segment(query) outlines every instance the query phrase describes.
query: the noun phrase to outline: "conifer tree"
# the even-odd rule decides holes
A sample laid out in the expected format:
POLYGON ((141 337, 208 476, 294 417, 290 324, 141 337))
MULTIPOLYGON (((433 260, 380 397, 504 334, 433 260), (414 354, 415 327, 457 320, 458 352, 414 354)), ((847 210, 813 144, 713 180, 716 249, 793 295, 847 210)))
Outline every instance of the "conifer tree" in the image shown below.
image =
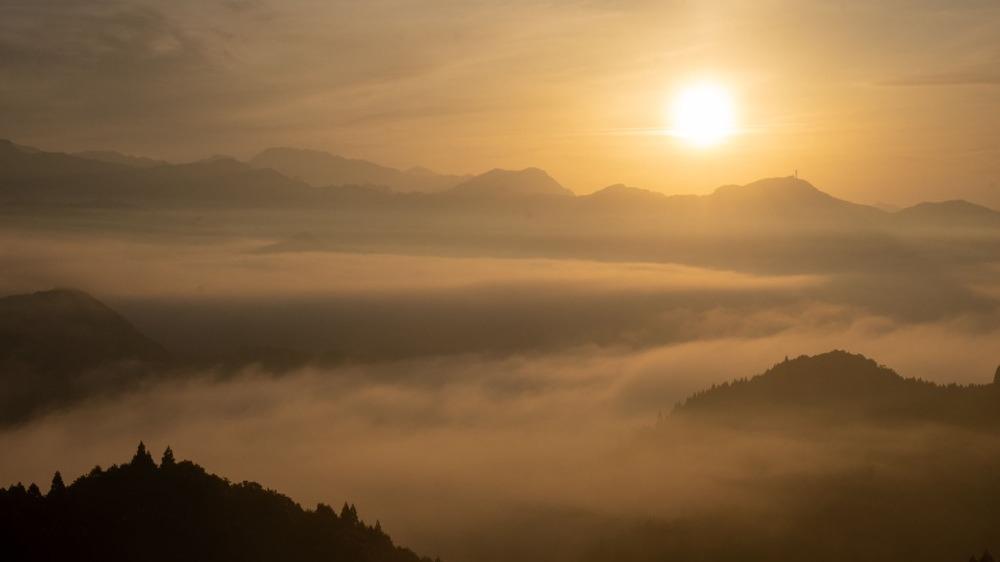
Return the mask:
POLYGON ((349 504, 345 502, 340 515, 341 519, 347 522, 354 523, 358 522, 358 517, 356 509, 353 504, 349 504))
POLYGON ((56 471, 52 479, 51 485, 48 494, 49 497, 58 496, 65 492, 65 485, 59 471, 56 471))
POLYGON ((140 441, 136 452, 131 461, 132 466, 147 468, 151 467, 155 468, 156 465, 146 447, 142 441, 140 441))
POLYGON ((175 460, 173 452, 169 444, 164 451, 161 460, 161 468, 175 465, 175 460))

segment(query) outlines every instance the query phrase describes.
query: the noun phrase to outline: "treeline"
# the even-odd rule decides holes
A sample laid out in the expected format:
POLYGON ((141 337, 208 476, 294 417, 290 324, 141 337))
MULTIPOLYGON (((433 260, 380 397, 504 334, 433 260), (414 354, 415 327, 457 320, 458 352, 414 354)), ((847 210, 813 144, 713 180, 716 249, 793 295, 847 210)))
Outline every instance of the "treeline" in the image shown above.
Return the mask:
POLYGON ((253 482, 234 483, 209 473, 190 461, 177 462, 168 446, 158 466, 142 443, 129 463, 104 469, 96 467, 67 486, 57 471, 46 494, 35 484, 26 487, 19 483, 0 491, 0 560, 25 561, 77 560, 216 561, 251 560, 385 562, 429 562, 410 550, 395 545, 378 522, 371 526, 361 520, 354 506, 345 503, 339 514, 327 504, 318 504, 315 510, 304 510, 288 497, 253 482))

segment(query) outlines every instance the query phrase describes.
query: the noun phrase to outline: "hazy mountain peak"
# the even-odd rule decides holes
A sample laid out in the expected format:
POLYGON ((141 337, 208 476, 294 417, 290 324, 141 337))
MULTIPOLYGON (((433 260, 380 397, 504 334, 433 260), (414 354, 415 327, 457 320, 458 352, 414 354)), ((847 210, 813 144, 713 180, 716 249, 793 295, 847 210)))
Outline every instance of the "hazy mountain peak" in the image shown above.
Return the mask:
POLYGON ((984 214, 984 215, 995 214, 999 212, 993 209, 962 199, 956 199, 954 200, 936 201, 922 202, 912 206, 900 210, 899 213, 946 213, 965 216, 971 213, 984 214))
POLYGON ((187 175, 197 175, 207 178, 215 178, 222 176, 241 174, 251 171, 258 172, 242 162, 230 157, 222 156, 216 156, 211 158, 170 166, 162 169, 153 169, 153 173, 161 172, 168 173, 175 172, 187 175))
POLYGON ((630 186, 619 183, 602 188, 590 194, 591 197, 646 197, 665 198, 666 196, 662 193, 642 188, 630 186))
POLYGON ((329 159, 340 159, 344 158, 321 150, 305 148, 287 147, 270 147, 263 150, 251 159, 252 160, 259 158, 268 158, 277 155, 290 155, 305 156, 329 159))
POLYGON ((765 178, 743 185, 729 185, 721 186, 714 191, 713 195, 723 197, 773 196, 790 197, 832 197, 818 189, 808 181, 792 176, 782 177, 765 178))
POLYGON ((958 227, 1000 226, 1000 212, 965 200, 949 200, 937 202, 925 202, 900 210, 894 214, 896 220, 907 226, 950 227, 958 227))
POLYGON ((509 170, 496 168, 472 178, 460 184, 450 191, 455 194, 485 196, 573 196, 572 192, 561 185, 542 169, 535 167, 530 167, 519 170, 509 170))
POLYGON ((72 153, 72 155, 81 158, 138 168, 146 168, 164 165, 168 165, 168 162, 145 157, 136 156, 111 150, 90 150, 72 153))
POLYGON ((233 156, 225 154, 215 154, 203 159, 195 161, 194 163, 211 163, 222 162, 230 164, 235 163, 242 165, 246 165, 240 161, 240 160, 233 156))
POLYGON ((330 171, 329 166, 343 167, 351 165, 360 166, 369 171, 374 170, 387 170, 390 169, 364 160, 344 157, 320 150, 304 148, 286 147, 271 147, 263 150, 251 158, 248 162, 254 167, 270 167, 280 171, 286 171, 292 169, 310 183, 315 183, 325 185, 331 183, 325 178, 311 177, 312 175, 330 171))
POLYGON ((405 170, 406 173, 416 175, 430 176, 437 175, 435 171, 423 166, 414 166, 405 170))
POLYGON ((404 171, 360 159, 347 158, 319 150, 282 147, 272 147, 264 150, 250 160, 250 165, 259 168, 271 168, 287 176, 301 180, 315 187, 334 185, 368 185, 385 186, 397 191, 409 191, 432 192, 448 189, 464 179, 464 177, 439 174, 425 168, 414 168, 404 171))
POLYGON ((729 215, 735 220, 756 220, 779 221, 783 225, 797 223, 813 228, 871 227, 889 215, 874 207, 850 202, 833 196, 817 188, 808 181, 792 176, 761 179, 744 185, 728 185, 717 188, 712 194, 704 198, 704 202, 729 215))

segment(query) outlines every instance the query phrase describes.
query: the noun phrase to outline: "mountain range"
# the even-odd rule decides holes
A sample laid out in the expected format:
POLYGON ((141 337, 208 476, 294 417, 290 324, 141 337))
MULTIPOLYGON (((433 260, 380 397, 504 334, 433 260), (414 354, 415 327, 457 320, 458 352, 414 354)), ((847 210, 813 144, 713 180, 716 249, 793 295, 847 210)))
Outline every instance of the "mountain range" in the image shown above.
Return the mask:
POLYGON ((149 207, 333 207, 342 209, 363 204, 366 208, 421 211, 478 205, 494 211, 514 206, 546 213, 594 216, 628 215, 635 224, 653 224, 660 228, 698 225, 710 220, 717 225, 732 225, 750 221, 757 225, 798 223, 813 227, 874 225, 902 228, 1000 228, 1000 212, 965 201, 927 202, 894 212, 842 200, 820 191, 806 181, 791 177, 766 179, 740 186, 726 185, 705 196, 663 194, 618 184, 587 195, 576 196, 538 167, 521 170, 492 170, 476 176, 439 175, 423 169, 399 170, 361 160, 349 159, 322 152, 283 148, 266 149, 246 163, 223 157, 185 164, 173 164, 106 151, 69 154, 44 151, 0 140, 0 207, 52 205, 119 205, 149 207))
POLYGON ((120 152, 109 150, 92 150, 73 153, 71 155, 81 158, 115 164, 139 168, 147 168, 170 165, 170 163, 166 161, 120 153, 120 152))
POLYGON ((337 185, 383 186, 399 192, 437 192, 451 188, 466 180, 467 176, 438 174, 425 168, 414 168, 403 170, 384 166, 364 160, 346 158, 321 151, 289 148, 269 148, 250 158, 249 165, 255 168, 273 169, 291 178, 298 179, 314 187, 337 185))

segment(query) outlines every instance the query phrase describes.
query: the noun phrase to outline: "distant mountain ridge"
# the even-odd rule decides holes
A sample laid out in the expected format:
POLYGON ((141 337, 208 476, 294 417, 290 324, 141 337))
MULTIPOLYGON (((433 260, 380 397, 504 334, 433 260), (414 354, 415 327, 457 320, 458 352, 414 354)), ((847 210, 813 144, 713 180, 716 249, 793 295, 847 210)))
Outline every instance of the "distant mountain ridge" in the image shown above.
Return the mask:
POLYGON ((539 196, 548 197, 574 197, 573 192, 565 188, 544 171, 538 168, 527 168, 520 170, 512 170, 494 169, 469 179, 450 189, 447 193, 453 196, 494 198, 503 197, 535 197, 539 196))
POLYGON ((25 562, 60 560, 121 562, 137 560, 172 562, 182 560, 218 561, 257 560, 356 562, 431 562, 408 549, 395 545, 378 523, 367 525, 358 516, 356 506, 345 503, 339 514, 326 504, 318 504, 314 510, 304 510, 289 498, 254 482, 235 483, 210 473, 191 461, 176 461, 168 446, 158 466, 141 442, 131 462, 106 469, 96 468, 67 485, 57 471, 48 492, 43 495, 38 486, 17 484, 0 489, 0 558, 25 562))
POLYGON ((377 164, 364 160, 347 158, 316 150, 299 149, 282 147, 266 149, 250 159, 249 164, 256 168, 271 168, 289 177, 301 180, 314 187, 349 185, 385 186, 399 192, 439 192, 450 188, 465 180, 465 176, 438 174, 425 168, 417 167, 405 171, 377 164))
POLYGON ((83 158, 67 154, 46 152, 26 153, 19 150, 8 141, 0 141, 0 205, 101 206, 176 207, 208 207, 219 206, 236 208, 270 205, 303 204, 316 194, 313 188, 268 169, 256 169, 230 158, 215 158, 184 164, 138 165, 83 158))
POLYGON ((950 227, 1000 227, 1000 212, 981 205, 962 200, 951 200, 939 202, 925 202, 899 210, 893 215, 896 221, 909 226, 950 227))
POLYGON ((627 201, 641 198, 648 200, 661 200, 668 197, 666 194, 641 188, 630 186, 623 184, 614 184, 598 190, 584 196, 595 200, 618 201, 627 201))
POLYGON ((139 168, 145 168, 169 165, 170 163, 166 161, 120 153, 120 152, 109 150, 92 150, 72 153, 71 155, 76 157, 109 163, 122 165, 139 168))
MULTIPOLYGON (((121 169, 119 165, 95 160, 77 157, 62 153, 48 152, 19 145, 9 140, 0 139, 0 177, 7 183, 18 182, 40 178, 51 180, 73 177, 86 177, 97 174, 108 173, 121 169)), ((4 190, 0 186, 0 194, 4 190)))
POLYGON ((796 209, 808 208, 812 209, 833 208, 845 211, 862 212, 880 216, 883 212, 873 207, 849 202, 835 197, 818 189, 808 181, 794 177, 775 177, 762 179, 741 186, 733 185, 721 186, 707 197, 720 204, 739 205, 743 208, 748 204, 769 208, 792 207, 796 209))
POLYGON ((615 228, 628 227, 633 223, 661 229, 704 229, 709 223, 722 230, 750 226, 757 230, 804 229, 1000 229, 1000 212, 963 201, 924 203, 895 212, 838 199, 795 177, 766 178, 740 186, 722 186, 709 195, 669 195, 619 184, 579 197, 538 167, 519 170, 494 169, 476 176, 442 176, 421 168, 404 171, 318 152, 293 149, 268 149, 247 164, 225 156, 184 164, 157 164, 119 154, 87 153, 88 158, 33 149, 0 140, 0 206, 129 206, 151 208, 295 208, 384 211, 417 215, 430 211, 461 211, 462 205, 472 204, 471 210, 488 213, 502 209, 558 215, 563 225, 575 215, 585 215, 588 223, 598 227, 602 214, 611 211, 619 220, 633 216, 638 220, 615 223, 615 228), (310 164, 291 166, 299 158, 310 164))

